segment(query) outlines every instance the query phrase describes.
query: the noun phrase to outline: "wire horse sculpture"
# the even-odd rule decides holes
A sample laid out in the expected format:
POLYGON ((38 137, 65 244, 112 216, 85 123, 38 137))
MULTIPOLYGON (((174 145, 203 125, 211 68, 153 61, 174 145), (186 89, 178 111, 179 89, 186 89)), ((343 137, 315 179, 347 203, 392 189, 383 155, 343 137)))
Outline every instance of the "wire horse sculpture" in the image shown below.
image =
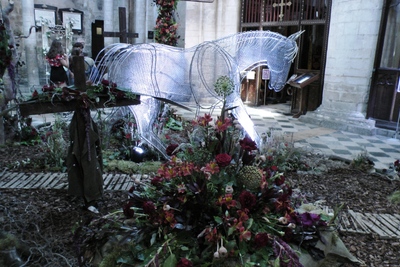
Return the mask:
POLYGON ((237 118, 248 134, 259 145, 261 141, 240 97, 241 80, 245 77, 240 75, 261 66, 267 66, 270 71, 269 88, 278 91, 282 90, 286 83, 289 70, 298 50, 296 40, 303 32, 298 32, 288 37, 269 31, 251 31, 234 34, 214 41, 204 42, 194 47, 186 49, 154 43, 133 45, 118 43, 107 46, 99 55, 103 55, 99 61, 100 75, 107 75, 110 82, 116 83, 119 87, 140 95, 141 104, 129 107, 130 111, 134 114, 141 137, 155 147, 165 156, 165 146, 152 130, 152 126, 160 111, 161 101, 165 101, 189 107, 194 105, 197 116, 200 109, 209 108, 211 113, 223 100, 214 92, 214 83, 220 76, 227 76, 234 82, 235 90, 226 100, 226 107, 232 109, 233 115, 237 118))

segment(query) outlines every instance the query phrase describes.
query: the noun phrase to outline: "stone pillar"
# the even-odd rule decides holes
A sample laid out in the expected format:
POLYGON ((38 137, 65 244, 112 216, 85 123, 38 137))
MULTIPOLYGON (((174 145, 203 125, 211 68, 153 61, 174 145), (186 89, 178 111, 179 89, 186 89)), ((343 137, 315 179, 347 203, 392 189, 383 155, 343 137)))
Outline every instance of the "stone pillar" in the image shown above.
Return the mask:
POLYGON ((218 39, 238 32, 240 21, 240 12, 241 0, 213 0, 215 1, 212 3, 186 2, 186 9, 185 16, 186 14, 185 41, 185 47, 191 47, 203 42, 218 39))
POLYGON ((309 122, 330 128, 363 134, 375 134, 375 120, 365 120, 372 73, 381 16, 383 1, 379 0, 371 0, 369 1, 357 0, 350 1, 346 0, 336 0, 332 2, 331 20, 329 33, 326 68, 325 72, 322 104, 317 110, 300 117, 299 120, 309 122))
MULTIPOLYGON (((114 22, 114 18, 113 14, 114 10, 114 5, 113 0, 104 0, 103 10, 104 12, 104 31, 107 32, 113 32, 114 30, 113 26, 114 22)), ((104 45, 105 47, 113 43, 114 43, 113 38, 108 37, 104 39, 104 45)))
MULTIPOLYGON (((36 35, 34 29, 29 37, 29 38, 24 39, 24 43, 26 59, 26 65, 28 80, 28 86, 30 87, 36 85, 40 85, 39 78, 39 74, 38 70, 39 70, 37 59, 37 52, 41 54, 41 51, 37 51, 36 35)), ((22 19, 23 29, 22 31, 24 35, 28 35, 30 27, 35 25, 34 16, 34 0, 22 0, 22 19)))

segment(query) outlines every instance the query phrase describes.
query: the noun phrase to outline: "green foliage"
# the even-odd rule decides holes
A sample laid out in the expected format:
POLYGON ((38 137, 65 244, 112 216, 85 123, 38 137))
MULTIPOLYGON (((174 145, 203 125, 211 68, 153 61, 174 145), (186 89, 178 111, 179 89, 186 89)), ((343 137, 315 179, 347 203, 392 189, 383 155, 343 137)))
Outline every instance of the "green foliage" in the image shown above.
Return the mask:
POLYGON ((130 161, 115 159, 111 159, 113 160, 104 160, 104 171, 107 172, 120 172, 128 174, 147 174, 156 173, 161 164, 161 162, 146 161, 147 162, 137 163, 130 161))
POLYGON ((67 155, 68 147, 68 143, 64 136, 64 132, 67 131, 67 127, 66 123, 59 118, 56 118, 55 122, 49 130, 45 134, 44 142, 42 144, 46 153, 46 165, 51 166, 54 168, 61 170, 65 170, 65 160, 67 155))
POLYGON ((396 191, 389 196, 389 200, 393 203, 398 204, 400 204, 400 191, 398 191, 400 190, 396 191))
POLYGON ((19 243, 15 236, 9 233, 0 233, 0 251, 3 251, 11 249, 17 247, 19 243))
POLYGON ((368 154, 369 153, 365 150, 360 153, 351 161, 350 165, 352 168, 367 172, 372 170, 374 166, 373 161, 369 158, 368 154))

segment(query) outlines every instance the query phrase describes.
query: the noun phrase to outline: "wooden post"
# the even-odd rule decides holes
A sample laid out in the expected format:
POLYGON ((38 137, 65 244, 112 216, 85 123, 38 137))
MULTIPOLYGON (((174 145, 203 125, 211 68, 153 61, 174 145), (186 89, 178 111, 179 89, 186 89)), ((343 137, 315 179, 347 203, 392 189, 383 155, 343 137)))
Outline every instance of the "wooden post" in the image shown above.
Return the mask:
POLYGON ((72 59, 73 59, 74 69, 74 80, 75 86, 78 90, 83 92, 86 91, 86 84, 85 67, 84 56, 73 56, 72 59))

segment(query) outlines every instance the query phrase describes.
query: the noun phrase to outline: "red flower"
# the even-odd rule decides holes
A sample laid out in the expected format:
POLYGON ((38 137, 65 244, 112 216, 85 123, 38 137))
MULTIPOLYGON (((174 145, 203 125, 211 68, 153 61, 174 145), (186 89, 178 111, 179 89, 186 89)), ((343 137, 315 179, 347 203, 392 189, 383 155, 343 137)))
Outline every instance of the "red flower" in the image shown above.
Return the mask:
POLYGON ((225 196, 220 196, 216 204, 219 206, 223 206, 223 205, 228 209, 230 209, 232 207, 236 207, 236 202, 233 198, 233 195, 231 194, 225 194, 225 196))
POLYGON ((35 89, 33 93, 32 92, 32 97, 34 97, 38 96, 38 93, 35 89))
POLYGON ((269 237, 267 233, 259 233, 255 236, 254 240, 256 248, 260 248, 264 247, 268 244, 269 240, 269 237))
POLYGON ((123 212, 126 217, 129 218, 133 218, 134 214, 134 210, 130 208, 134 206, 132 203, 133 202, 128 202, 124 205, 123 210, 123 212))
POLYGON ((180 145, 176 144, 170 144, 166 149, 166 154, 169 156, 176 155, 174 154, 178 153, 173 151, 180 145))
POLYGON ((176 267, 193 267, 193 263, 189 260, 185 258, 181 258, 177 264, 176 267))
POLYGON ((209 162, 211 163, 207 163, 206 166, 201 168, 201 170, 203 173, 207 173, 214 174, 219 172, 219 167, 217 163, 215 162, 209 162))
MULTIPOLYGON (((197 121, 197 125, 198 124, 201 126, 207 126, 209 123, 210 122, 212 121, 211 115, 209 114, 205 114, 204 117, 198 117, 197 121)), ((196 123, 195 121, 194 123, 196 123)))
POLYGON ((251 210, 256 204, 256 200, 257 202, 256 196, 250 192, 246 190, 244 191, 242 191, 239 197, 239 201, 242 209, 246 209, 251 210))
POLYGON ((280 186, 284 184, 285 182, 285 177, 282 175, 279 176, 279 177, 275 179, 274 183, 278 186, 280 186))
POLYGON ((151 180, 151 184, 155 186, 159 185, 164 179, 162 178, 164 177, 156 176, 151 180))
POLYGON ((219 167, 225 167, 229 165, 232 159, 230 155, 225 153, 221 154, 218 154, 215 158, 216 161, 219 167))
POLYGON ((231 119, 226 117, 224 121, 220 120, 217 120, 215 127, 218 133, 219 132, 224 132, 231 124, 231 119))
POLYGON ((155 210, 156 209, 154 203, 151 201, 147 201, 143 203, 143 209, 144 213, 148 214, 152 214, 155 210))
POLYGON ((110 85, 110 82, 107 80, 103 79, 101 82, 103 85, 108 86, 110 85))
POLYGON ((239 141, 240 146, 245 150, 248 151, 256 150, 257 149, 257 145, 256 144, 250 137, 246 136, 245 138, 239 141))

